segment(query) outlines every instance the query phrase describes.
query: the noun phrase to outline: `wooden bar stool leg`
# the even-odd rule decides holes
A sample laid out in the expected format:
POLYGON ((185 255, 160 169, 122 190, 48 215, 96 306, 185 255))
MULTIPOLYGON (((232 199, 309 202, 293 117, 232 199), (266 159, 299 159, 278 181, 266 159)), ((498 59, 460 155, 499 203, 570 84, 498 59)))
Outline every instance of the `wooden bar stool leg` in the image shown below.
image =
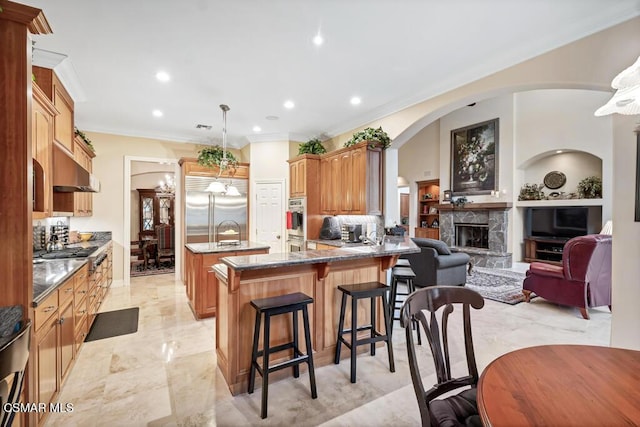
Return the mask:
MULTIPOLYGON (((294 357, 296 357, 300 354, 296 354, 299 348, 298 335, 298 312, 299 311, 295 310, 291 313, 293 318, 293 335, 294 357)), ((293 367, 293 373, 295 378, 299 378, 299 364, 295 364, 293 367)))
MULTIPOLYGON (((371 326, 370 335, 371 339, 375 338, 376 334, 376 328, 375 330, 376 320, 376 313, 375 306, 376 300, 375 296, 370 298, 371 314, 371 326)), ((375 357, 376 350, 375 346, 376 348, 375 342, 372 341, 370 344, 370 354, 375 357)))
POLYGON ((341 347, 342 343, 342 332, 344 328, 344 319, 346 307, 346 294, 342 293, 341 306, 339 320, 339 324, 336 345, 335 359, 334 362, 335 364, 339 364, 340 360, 341 347))
POLYGON ((262 389, 261 412, 261 418, 263 419, 267 417, 268 388, 269 382, 269 365, 270 343, 270 315, 265 312, 264 338, 263 351, 263 380, 262 389))
POLYGON ((388 310, 385 308, 388 304, 386 300, 386 295, 382 295, 383 307, 384 318, 385 326, 385 332, 387 336, 387 348, 390 367, 390 372, 395 372, 395 367, 393 351, 392 347, 391 330, 391 322, 393 321, 388 314, 388 310))
POLYGON ((258 311, 256 311, 256 315, 254 331, 254 335, 252 351, 252 360, 250 368, 249 379, 248 392, 249 394, 253 393, 254 389, 256 369, 256 365, 258 356, 258 346, 261 322, 261 313, 258 311))
POLYGON ((351 383, 356 383, 356 361, 357 339, 357 298, 352 297, 351 299, 352 303, 352 308, 351 343, 351 380, 350 378, 351 383))
POLYGON ((317 398, 317 392, 315 376, 313 360, 313 354, 309 323, 307 306, 306 305, 302 308, 303 312, 304 331, 305 333, 306 349, 308 357, 308 366, 310 379, 311 393, 313 399, 317 398))

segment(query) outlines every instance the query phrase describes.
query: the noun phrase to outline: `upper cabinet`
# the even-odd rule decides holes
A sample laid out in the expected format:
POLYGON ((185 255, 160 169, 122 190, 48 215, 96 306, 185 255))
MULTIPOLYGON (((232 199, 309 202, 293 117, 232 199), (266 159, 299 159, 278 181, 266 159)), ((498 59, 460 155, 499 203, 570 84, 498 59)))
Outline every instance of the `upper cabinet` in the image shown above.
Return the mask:
POLYGON ((34 82, 33 87, 32 120, 32 147, 33 169, 33 219, 40 219, 52 216, 53 203, 52 194, 52 183, 51 179, 52 173, 52 149, 54 122, 57 112, 57 110, 41 89, 34 82))
POLYGON ((33 74, 38 85, 47 96, 53 103, 59 113, 54 120, 54 140, 71 152, 73 151, 74 131, 74 102, 52 69, 33 66, 33 74))
POLYGON ((321 196, 320 207, 321 213, 325 215, 382 215, 383 209, 383 150, 374 143, 368 142, 362 142, 351 147, 341 149, 322 156, 320 163, 320 192, 321 196))
POLYGON ((304 197, 318 194, 320 189, 319 183, 320 161, 320 156, 311 154, 304 154, 289 160, 290 176, 290 197, 304 197))

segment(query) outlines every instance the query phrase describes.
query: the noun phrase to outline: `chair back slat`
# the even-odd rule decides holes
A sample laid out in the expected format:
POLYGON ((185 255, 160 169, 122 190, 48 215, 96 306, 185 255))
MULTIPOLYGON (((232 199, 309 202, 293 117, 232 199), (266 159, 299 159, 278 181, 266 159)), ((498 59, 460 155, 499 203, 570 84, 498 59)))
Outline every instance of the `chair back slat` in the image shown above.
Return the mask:
POLYGON ((476 292, 467 288, 456 286, 434 286, 421 289, 411 294, 404 303, 401 312, 401 323, 405 330, 410 371, 423 422, 429 419, 429 402, 434 399, 458 388, 469 386, 476 387, 478 380, 478 375, 473 346, 470 315, 470 308, 479 309, 484 306, 484 298, 476 292), (427 336, 435 368, 437 383, 428 390, 424 387, 415 348, 412 319, 418 319, 427 336), (457 312, 462 319, 465 354, 469 374, 455 378, 452 376, 450 347, 453 343, 448 330, 455 324, 451 321, 457 312), (437 315, 441 309, 442 313, 440 324, 437 315), (428 317, 425 312, 430 312, 428 317))

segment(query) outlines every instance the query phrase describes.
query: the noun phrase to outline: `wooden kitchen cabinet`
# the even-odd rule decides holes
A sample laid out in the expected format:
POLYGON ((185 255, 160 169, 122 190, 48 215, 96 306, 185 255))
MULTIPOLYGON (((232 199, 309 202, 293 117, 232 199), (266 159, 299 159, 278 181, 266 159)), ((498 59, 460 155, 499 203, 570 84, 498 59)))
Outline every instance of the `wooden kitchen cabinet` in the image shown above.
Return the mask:
POLYGON ((318 197, 319 191, 320 155, 304 154, 289 160, 288 159, 290 171, 290 197, 318 197))
POLYGON ((381 215, 383 211, 383 150, 379 147, 371 147, 371 142, 362 142, 353 146, 341 149, 322 157, 320 167, 321 213, 325 215, 381 215))
POLYGON ((55 107, 40 88, 34 82, 33 87, 32 120, 32 147, 33 169, 33 219, 41 219, 52 216, 53 202, 53 193, 51 177, 53 132, 54 126, 54 119, 57 113, 55 107))
POLYGON ((33 66, 32 71, 37 84, 52 102, 59 114, 56 115, 54 121, 54 140, 64 147, 70 152, 73 152, 74 128, 74 102, 62 83, 52 69, 35 66, 33 66))
POLYGON ((267 254, 269 249, 261 249, 242 251, 230 251, 211 253, 195 253, 188 249, 185 251, 186 257, 185 262, 186 290, 190 306, 194 314, 197 319, 212 317, 216 315, 217 298, 217 279, 214 273, 210 273, 211 267, 215 264, 220 263, 220 258, 241 255, 267 254))
MULTIPOLYGON (((37 402, 48 404, 54 402, 74 363, 79 346, 77 339, 78 321, 82 322, 82 317, 78 315, 78 310, 86 299, 86 293, 79 292, 86 288, 88 273, 88 264, 76 272, 40 303, 34 310, 34 338, 36 345, 30 363, 34 363, 36 379, 35 383, 37 402)), ((38 420, 40 425, 44 420, 46 413, 38 413, 38 420)))
MULTIPOLYGON (((92 172, 92 164, 95 154, 80 137, 76 136, 74 139, 74 160, 78 163, 91 174, 92 172)), ((77 193, 72 193, 74 198, 74 216, 92 216, 93 212, 93 192, 79 192, 77 193)))

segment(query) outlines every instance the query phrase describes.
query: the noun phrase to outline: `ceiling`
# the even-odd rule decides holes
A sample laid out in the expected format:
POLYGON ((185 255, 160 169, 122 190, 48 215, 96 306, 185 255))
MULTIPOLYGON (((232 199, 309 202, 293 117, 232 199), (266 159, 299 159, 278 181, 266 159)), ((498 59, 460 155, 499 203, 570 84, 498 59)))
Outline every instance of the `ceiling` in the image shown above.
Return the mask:
POLYGON ((183 2, 163 0, 113 0, 106 2, 79 0, 21 1, 43 10, 55 34, 34 37, 36 50, 60 53, 62 61, 56 68, 74 96, 76 125, 82 130, 175 141, 213 144, 222 142, 222 104, 228 104, 227 131, 229 145, 238 148, 250 142, 273 140, 306 141, 314 136, 325 139, 363 125, 414 104, 616 24, 640 15, 640 0, 268 0, 192 0, 183 2), (155 74, 162 69, 172 76, 168 83, 157 82, 155 74), (312 40, 320 32, 325 42, 319 47, 312 40), (349 103, 353 95, 362 98, 359 106, 349 103), (294 109, 283 108, 285 100, 295 101, 294 109), (164 113, 159 119, 151 114, 156 108, 164 113), (199 124, 213 126, 210 130, 195 128, 199 124))

